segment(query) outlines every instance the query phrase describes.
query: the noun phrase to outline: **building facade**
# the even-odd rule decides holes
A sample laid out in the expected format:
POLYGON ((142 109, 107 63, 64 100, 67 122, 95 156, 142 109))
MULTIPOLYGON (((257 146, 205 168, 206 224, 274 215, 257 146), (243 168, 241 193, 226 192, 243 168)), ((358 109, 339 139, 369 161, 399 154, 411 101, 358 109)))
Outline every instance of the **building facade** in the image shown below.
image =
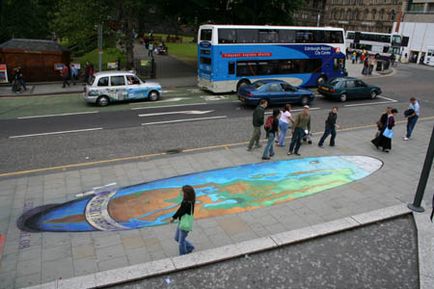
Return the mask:
POLYGON ((324 25, 328 26, 339 27, 352 31, 363 31, 372 32, 391 33, 393 24, 396 20, 401 11, 402 4, 402 0, 327 0, 324 13, 324 25))
POLYGON ((324 19, 326 3, 327 0, 305 0, 303 8, 296 12, 293 16, 294 21, 296 26, 324 26, 324 19))
POLYGON ((429 47, 434 47, 434 0, 408 0, 403 3, 402 8, 403 13, 402 14, 401 21, 394 23, 394 31, 395 31, 404 37, 408 37, 408 46, 402 47, 402 53, 403 61, 408 61, 418 63, 423 62, 429 47))

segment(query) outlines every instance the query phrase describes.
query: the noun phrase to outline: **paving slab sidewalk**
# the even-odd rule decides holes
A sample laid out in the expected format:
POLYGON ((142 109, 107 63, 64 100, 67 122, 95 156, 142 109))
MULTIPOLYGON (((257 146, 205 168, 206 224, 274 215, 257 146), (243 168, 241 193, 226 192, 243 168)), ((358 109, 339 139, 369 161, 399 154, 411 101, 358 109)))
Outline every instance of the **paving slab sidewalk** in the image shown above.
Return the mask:
MULTIPOLYGON (((129 231, 78 233, 29 233, 20 231, 15 223, 23 211, 43 204, 58 203, 74 199, 77 192, 115 181, 121 186, 189 173, 244 164, 260 162, 261 151, 246 152, 244 145, 229 148, 190 153, 185 153, 135 162, 116 164, 105 166, 0 180, 0 234, 5 236, 6 240, 0 263, 0 288, 20 288, 72 277, 76 277, 175 256, 179 253, 176 244, 173 240, 175 225, 166 225, 129 231)), ((378 152, 369 142, 375 132, 374 127, 338 132, 336 147, 326 147, 322 149, 315 145, 303 145, 300 151, 303 157, 338 155, 365 155, 380 159, 385 164, 379 171, 359 181, 286 203, 249 212, 197 220, 195 230, 189 237, 199 251, 224 246, 323 223, 412 201, 422 167, 432 127, 432 121, 421 121, 417 124, 412 141, 404 142, 397 136, 404 135, 405 125, 398 125, 395 129, 396 137, 393 141, 393 150, 389 153, 378 152)), ((276 160, 289 158, 286 154, 287 148, 276 148, 276 160)), ((430 200, 434 181, 432 176, 427 185, 426 200, 430 200)), ((315 134, 314 143, 320 137, 315 134)))

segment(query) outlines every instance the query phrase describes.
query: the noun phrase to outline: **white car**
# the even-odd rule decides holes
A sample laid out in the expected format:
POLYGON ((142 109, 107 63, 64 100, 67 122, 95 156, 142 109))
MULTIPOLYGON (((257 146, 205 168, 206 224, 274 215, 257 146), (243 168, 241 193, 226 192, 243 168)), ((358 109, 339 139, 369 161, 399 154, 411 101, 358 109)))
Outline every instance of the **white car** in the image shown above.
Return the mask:
POLYGON ((146 99, 151 101, 155 101, 159 99, 161 95, 161 85, 157 83, 147 82, 143 81, 132 72, 118 71, 108 71, 106 72, 97 72, 90 80, 90 85, 86 85, 84 93, 84 98, 87 103, 96 104, 100 106, 105 106, 113 102, 146 99))

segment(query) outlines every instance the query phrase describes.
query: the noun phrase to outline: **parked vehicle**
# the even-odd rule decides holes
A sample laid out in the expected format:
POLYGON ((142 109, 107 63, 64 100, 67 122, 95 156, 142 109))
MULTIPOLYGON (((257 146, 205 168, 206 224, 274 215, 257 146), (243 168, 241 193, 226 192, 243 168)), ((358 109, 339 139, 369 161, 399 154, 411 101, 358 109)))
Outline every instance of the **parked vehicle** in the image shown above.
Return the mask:
POLYGON ((241 86, 238 92, 238 96, 241 102, 253 106, 258 104, 261 99, 266 99, 271 104, 299 103, 303 105, 308 104, 314 100, 314 96, 312 91, 295 87, 284 81, 273 79, 265 79, 256 81, 249 85, 241 86))
POLYGON ((105 106, 111 103, 121 101, 127 101, 143 99, 146 100, 155 101, 159 99, 161 95, 161 85, 157 83, 147 82, 143 81, 132 72, 114 71, 107 71, 105 72, 99 72, 95 74, 93 78, 89 80, 90 85, 86 85, 84 93, 84 98, 87 103, 92 103, 101 106, 105 106))
POLYGON ((361 80, 351 77, 346 77, 342 78, 337 78, 330 81, 318 87, 318 92, 327 98, 337 99, 343 102, 352 99, 358 99, 365 98, 374 99, 382 93, 381 88, 379 87, 367 84, 361 80))

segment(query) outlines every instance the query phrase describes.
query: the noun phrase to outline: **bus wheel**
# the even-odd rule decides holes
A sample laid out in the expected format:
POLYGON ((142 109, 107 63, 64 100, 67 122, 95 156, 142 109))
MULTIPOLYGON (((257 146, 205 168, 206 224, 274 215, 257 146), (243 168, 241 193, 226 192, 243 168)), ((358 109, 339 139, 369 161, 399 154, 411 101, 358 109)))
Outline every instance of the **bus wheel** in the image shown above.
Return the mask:
POLYGON ((371 90, 370 97, 371 99, 375 99, 377 97, 377 93, 373 90, 372 92, 371 90))
POLYGON ((307 96, 303 96, 301 99, 301 105, 303 105, 304 106, 309 104, 309 98, 307 96))
POLYGON ((249 85, 250 83, 250 81, 246 80, 241 80, 237 85, 237 92, 239 91, 242 86, 249 85))
POLYGON ((326 76, 323 75, 319 77, 317 81, 318 86, 319 85, 324 84, 327 80, 326 76))
POLYGON ((345 94, 341 94, 339 98, 341 102, 345 102, 347 99, 347 95, 345 94))
POLYGON ((96 102, 98 106, 107 106, 109 103, 109 98, 106 96, 100 96, 97 100, 96 102))

